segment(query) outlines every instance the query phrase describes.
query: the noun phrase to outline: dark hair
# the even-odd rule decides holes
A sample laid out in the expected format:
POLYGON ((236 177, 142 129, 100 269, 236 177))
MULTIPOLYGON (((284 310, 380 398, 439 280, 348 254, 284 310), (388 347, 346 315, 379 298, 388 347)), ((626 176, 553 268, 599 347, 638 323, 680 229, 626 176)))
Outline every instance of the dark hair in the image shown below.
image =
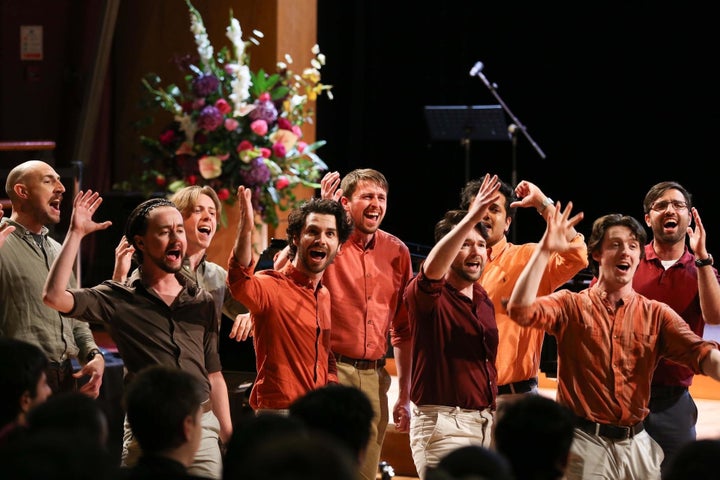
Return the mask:
POLYGON ((330 435, 344 445, 358 461, 368 445, 374 412, 368 396, 361 390, 355 387, 337 384, 330 384, 308 392, 294 401, 289 408, 291 417, 296 417, 302 420, 311 432, 323 432, 330 435))
MULTIPOLYGON (((483 182, 484 174, 482 177, 468 181, 462 189, 460 195, 461 199, 460 204, 460 208, 464 210, 468 209, 477 195, 483 182)), ((505 198, 505 208, 507 217, 514 218, 516 212, 516 208, 511 208, 510 204, 516 200, 514 189, 515 188, 499 179, 500 185, 499 191, 505 198)))
POLYGON ((31 434, 42 431, 76 432, 93 440, 105 448, 107 444, 108 428, 108 422, 105 412, 98 401, 78 391, 69 391, 55 394, 49 397, 47 401, 33 408, 27 416, 28 430, 31 434))
POLYGON ((563 477, 574 434, 575 418, 570 410, 552 399, 538 395, 527 395, 513 402, 506 404, 498 414, 494 429, 495 446, 498 452, 508 459, 514 471, 515 478, 520 479, 555 480, 563 477))
POLYGON ((41 349, 35 345, 22 340, 6 337, 0 337, 0 377, 2 381, 2 387, 0 391, 0 427, 14 421, 20 412, 20 398, 26 390, 34 398, 37 394, 37 387, 42 375, 48 367, 48 359, 41 349))
POLYGON ((662 475, 662 480, 708 479, 717 477, 717 461, 720 456, 720 440, 716 439, 699 439, 684 444, 668 459, 667 464, 663 470, 662 475))
MULTIPOLYGON (((634 237, 637 239, 641 246, 645 245, 647 238, 647 234, 643 226, 633 217, 620 214, 609 214, 599 218, 594 221, 591 234, 587 243, 588 247, 588 259, 593 275, 597 277, 599 273, 599 265, 597 261, 593 259, 593 253, 601 250, 602 244, 606 231, 613 226, 624 226, 630 229, 634 237)), ((640 258, 644 258, 645 253, 644 248, 640 248, 640 258)))
POLYGON ((134 259, 136 263, 141 264, 143 260, 142 252, 136 246, 134 237, 137 235, 143 235, 147 232, 148 224, 148 219, 150 212, 156 208, 163 207, 170 207, 177 208, 175 204, 169 200, 164 198, 153 198, 143 202, 134 208, 127 219, 125 229, 125 236, 128 242, 135 248, 134 259))
POLYGON ((263 445, 276 439, 288 436, 303 441, 307 436, 307 431, 304 424, 300 419, 275 413, 261 412, 257 414, 243 415, 233 423, 233 432, 228 444, 223 466, 223 478, 230 480, 242 478, 248 461, 254 457, 255 450, 263 445))
POLYGON ((513 479, 511 466, 503 456, 488 448, 478 445, 466 445, 455 449, 441 458, 436 466, 427 468, 427 480, 489 479, 496 480, 509 480, 513 479))
MULTIPOLYGON (((434 232, 434 238, 436 243, 438 242, 450 232, 467 214, 467 210, 451 210, 446 212, 441 220, 437 222, 434 232)), ((478 231, 485 240, 487 240, 489 235, 487 229, 483 223, 477 223, 474 228, 478 231)))
POLYGON ((679 191, 683 196, 687 205, 689 211, 692 207, 692 196, 680 183, 673 181, 664 181, 656 184, 650 188, 645 197, 643 203, 644 214, 649 213, 654 202, 668 190, 675 189, 679 191))
POLYGON ((288 224, 286 229, 290 252, 290 258, 293 258, 297 252, 297 246, 296 241, 299 240, 301 232, 306 225, 307 217, 312 213, 332 215, 336 218, 336 226, 339 239, 339 244, 343 244, 349 237, 353 229, 353 225, 349 219, 343 206, 338 202, 334 200, 318 198, 312 198, 291 211, 288 216, 288 224))
POLYGON ((176 448, 184 443, 183 423, 186 417, 195 415, 206 397, 202 385, 199 380, 190 374, 179 369, 158 365, 153 365, 140 371, 128 385, 125 396, 125 405, 129 424, 143 451, 155 453, 168 449, 176 448))
POLYGON ((389 190, 389 184, 385 176, 380 172, 376 170, 368 168, 363 169, 357 169, 350 172, 342 178, 341 183, 339 188, 342 189, 342 195, 347 198, 351 198, 359 182, 364 181, 376 184, 382 188, 387 193, 389 190))

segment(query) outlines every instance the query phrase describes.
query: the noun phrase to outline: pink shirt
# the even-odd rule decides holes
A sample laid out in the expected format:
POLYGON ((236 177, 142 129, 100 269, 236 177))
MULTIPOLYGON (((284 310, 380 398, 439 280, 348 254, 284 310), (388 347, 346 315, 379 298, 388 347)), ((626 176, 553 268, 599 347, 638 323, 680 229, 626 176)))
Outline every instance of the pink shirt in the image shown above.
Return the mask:
POLYGON ((385 356, 388 349, 387 340, 389 331, 394 346, 410 339, 410 333, 406 310, 402 300, 403 293, 413 274, 411 259, 407 246, 395 236, 378 229, 367 248, 357 242, 353 237, 344 243, 340 251, 323 275, 323 283, 332 294, 332 348, 335 353, 357 359, 377 360, 385 356))
POLYGON ((558 344, 558 401, 566 405, 577 415, 596 422, 620 425, 632 425, 644 419, 649 412, 648 406, 652 374, 661 355, 687 366, 695 373, 701 373, 700 364, 710 351, 719 347, 717 343, 704 340, 691 331, 686 322, 666 304, 645 297, 633 291, 615 308, 606 301, 604 292, 597 285, 576 293, 564 289, 537 299, 532 306, 513 309, 513 317, 520 325, 539 327, 555 336, 558 344))
MULTIPOLYGON (((499 337, 499 341, 496 364, 499 385, 526 380, 538 375, 544 333, 540 330, 524 328, 511 320, 507 313, 504 303, 509 299, 516 282, 536 247, 536 243, 529 243, 518 245, 510 244, 504 236, 492 249, 490 258, 479 280, 480 284, 485 288, 495 307, 495 313, 499 337)), ((582 235, 578 234, 572 241, 573 249, 562 254, 552 253, 538 290, 537 296, 548 295, 573 278, 577 273, 588 265, 587 248, 582 235)))
POLYGON ((232 295, 250 310, 254 324, 254 334, 253 339, 256 355, 257 376, 250 395, 250 404, 253 409, 287 409, 294 400, 312 390, 337 380, 336 364, 330 350, 330 296, 328 291, 321 283, 315 291, 309 278, 289 263, 281 271, 265 270, 253 274, 253 265, 243 268, 232 255, 229 262, 228 283, 232 295))

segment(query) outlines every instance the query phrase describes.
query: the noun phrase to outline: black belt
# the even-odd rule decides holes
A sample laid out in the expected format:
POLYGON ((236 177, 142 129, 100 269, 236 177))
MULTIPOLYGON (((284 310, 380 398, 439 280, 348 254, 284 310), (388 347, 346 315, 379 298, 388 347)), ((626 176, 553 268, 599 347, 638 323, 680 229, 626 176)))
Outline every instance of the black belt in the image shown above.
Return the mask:
POLYGON ((384 357, 377 360, 356 359, 345 356, 338 354, 334 354, 336 362, 348 364, 359 370, 367 370, 380 368, 385 366, 386 360, 384 357))
POLYGON ((527 380, 512 383, 503 385, 498 385, 498 395, 509 394, 515 393, 516 394, 522 393, 526 393, 531 391, 538 386, 538 377, 534 377, 527 380))
POLYGON ((651 399, 670 398, 678 397, 682 395, 688 391, 688 387, 682 386, 653 385, 651 388, 651 399))
POLYGON ((617 440, 629 439, 640 433, 645 429, 642 421, 630 426, 620 426, 593 422, 584 418, 578 417, 576 419, 576 427, 591 435, 601 436, 617 440))

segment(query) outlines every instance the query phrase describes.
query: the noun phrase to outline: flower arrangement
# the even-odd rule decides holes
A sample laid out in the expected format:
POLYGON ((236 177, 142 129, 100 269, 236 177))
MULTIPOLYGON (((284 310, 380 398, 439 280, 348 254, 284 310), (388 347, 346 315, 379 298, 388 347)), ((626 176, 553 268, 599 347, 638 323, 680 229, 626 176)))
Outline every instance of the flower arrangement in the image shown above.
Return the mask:
POLYGON ((315 153, 326 141, 317 141, 311 144, 302 141, 301 125, 312 120, 314 112, 308 105, 324 93, 332 99, 331 86, 322 84, 320 70, 326 61, 316 44, 312 51, 314 55, 310 66, 297 75, 290 68, 293 59, 287 54, 284 62, 278 62, 275 73, 250 70, 247 49, 251 43, 258 45, 263 33, 255 31, 248 41, 243 40, 240 24, 230 13, 230 22, 225 33, 232 47, 224 47, 215 54, 199 12, 186 0, 190 12, 191 28, 197 47, 198 60, 185 59, 180 65, 185 72, 186 90, 172 84, 162 89, 158 75, 148 74, 143 80, 152 107, 160 107, 173 115, 173 121, 155 138, 141 135, 140 140, 151 156, 143 160, 148 164, 139 179, 141 186, 132 185, 148 193, 162 189, 173 192, 187 185, 211 185, 222 201, 233 204, 238 184, 253 190, 253 206, 264 222, 275 227, 278 223, 277 209, 286 210, 296 205, 297 199, 292 189, 300 184, 319 189, 319 177, 329 168, 315 153))

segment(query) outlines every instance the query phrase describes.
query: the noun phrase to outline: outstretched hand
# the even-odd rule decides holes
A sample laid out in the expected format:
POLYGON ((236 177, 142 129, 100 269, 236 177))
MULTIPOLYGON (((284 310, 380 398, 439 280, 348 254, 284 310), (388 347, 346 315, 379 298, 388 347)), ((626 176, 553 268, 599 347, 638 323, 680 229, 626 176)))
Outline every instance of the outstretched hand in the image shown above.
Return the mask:
POLYGON ((561 202, 557 202, 555 211, 548 216, 546 230, 540 242, 543 249, 548 251, 559 252, 565 252, 572 248, 571 240, 568 239, 570 231, 583 219, 584 213, 580 212, 570 218, 573 206, 572 202, 568 202, 567 206, 563 210, 561 202))
POLYGON ((479 189, 477 194, 468 208, 468 212, 471 217, 478 221, 480 221, 485 214, 488 207, 500 197, 499 191, 500 187, 500 182, 497 175, 490 176, 489 174, 486 174, 479 189))
POLYGON ((706 232, 697 209, 693 207, 691 213, 695 222, 695 228, 688 226, 687 231, 689 242, 689 246, 693 253, 701 258, 707 258, 706 236, 706 232))
POLYGON ((73 202, 73 210, 70 222, 70 230, 80 233, 84 236, 93 232, 106 229, 112 225, 112 221, 107 221, 99 223, 95 222, 92 217, 103 201, 98 192, 93 192, 92 190, 78 192, 73 202))
POLYGON ((339 201, 342 196, 342 191, 339 187, 341 181, 339 172, 335 171, 336 172, 329 172, 325 174, 321 181, 321 198, 339 201))

